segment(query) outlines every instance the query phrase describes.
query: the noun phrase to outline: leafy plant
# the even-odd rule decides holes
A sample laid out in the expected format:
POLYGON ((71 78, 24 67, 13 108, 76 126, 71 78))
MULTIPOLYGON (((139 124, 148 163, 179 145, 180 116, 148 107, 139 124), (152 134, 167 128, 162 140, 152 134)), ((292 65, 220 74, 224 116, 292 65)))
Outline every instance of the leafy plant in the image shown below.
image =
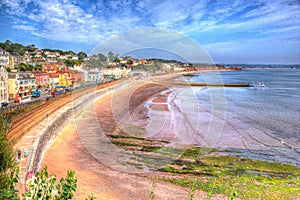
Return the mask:
POLYGON ((19 199, 17 195, 18 194, 18 190, 15 189, 18 182, 19 177, 18 176, 19 169, 17 168, 12 171, 11 171, 9 176, 7 178, 4 184, 3 186, 2 184, 2 189, 0 189, 0 199, 9 200, 17 200, 19 199))
POLYGON ((197 184, 194 182, 191 187, 191 190, 189 195, 188 200, 193 200, 194 198, 194 193, 196 189, 195 185, 197 184))
POLYGON ((94 196, 93 192, 92 195, 87 197, 87 198, 84 199, 86 200, 94 200, 98 199, 94 196))
POLYGON ((152 184, 150 196, 150 199, 153 200, 155 196, 154 191, 154 190, 156 186, 154 181, 152 184))
POLYGON ((235 191, 234 191, 229 195, 228 200, 235 200, 238 195, 239 194, 235 191))
POLYGON ((28 190, 23 196, 24 198, 35 199, 41 199, 39 198, 55 200, 62 199, 72 199, 77 188, 77 179, 75 176, 75 172, 73 171, 68 171, 67 176, 66 178, 61 178, 59 183, 55 185, 56 181, 56 176, 54 175, 49 175, 48 172, 47 167, 44 167, 41 172, 37 172, 33 178, 33 182, 29 183, 28 190))

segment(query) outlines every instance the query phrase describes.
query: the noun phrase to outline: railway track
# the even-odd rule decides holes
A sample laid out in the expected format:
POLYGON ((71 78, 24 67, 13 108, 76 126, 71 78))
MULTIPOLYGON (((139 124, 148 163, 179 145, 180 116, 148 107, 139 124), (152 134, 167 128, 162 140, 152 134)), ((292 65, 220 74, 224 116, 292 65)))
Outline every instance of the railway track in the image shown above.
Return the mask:
POLYGON ((69 95, 67 96, 63 96, 59 98, 43 104, 27 112, 26 113, 21 119, 13 119, 12 121, 12 125, 8 133, 8 139, 12 140, 16 140, 20 139, 23 135, 40 122, 45 119, 46 115, 46 114, 50 115, 54 112, 59 109, 66 104, 72 101, 72 97, 73 96, 69 95))
POLYGON ((44 103, 35 108, 30 110, 23 114, 17 116, 12 119, 12 124, 9 130, 8 135, 8 139, 16 142, 17 141, 26 133, 35 126, 43 120, 45 119, 46 115, 46 114, 50 115, 65 105, 82 96, 86 94, 86 92, 90 92, 108 87, 110 87, 119 83, 123 81, 124 79, 120 80, 118 80, 102 84, 89 88, 82 89, 78 91, 61 96, 59 96, 56 98, 50 101, 44 103))

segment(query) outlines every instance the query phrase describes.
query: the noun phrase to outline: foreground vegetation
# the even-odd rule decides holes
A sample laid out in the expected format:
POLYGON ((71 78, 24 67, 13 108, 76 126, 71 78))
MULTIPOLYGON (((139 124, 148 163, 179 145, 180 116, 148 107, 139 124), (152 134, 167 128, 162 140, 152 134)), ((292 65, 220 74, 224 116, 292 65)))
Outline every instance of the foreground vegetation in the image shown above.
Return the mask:
MULTIPOLYGON (((19 182, 19 170, 17 166, 18 161, 16 160, 17 154, 13 147, 13 143, 7 139, 7 132, 9 125, 9 118, 0 111, 0 199, 6 200, 33 199, 47 199, 51 200, 66 199, 72 199, 77 188, 77 179, 74 171, 69 170, 65 178, 61 178, 57 184, 56 174, 49 175, 48 172, 47 167, 44 167, 41 171, 34 174, 33 172, 28 174, 27 177, 26 191, 22 194, 17 190, 19 182)), ((93 195, 86 199, 96 199, 93 195)))
MULTIPOLYGON (((150 168, 159 172, 154 175, 148 175, 153 179, 165 181, 191 189, 191 194, 196 190, 207 191, 209 199, 213 194, 223 194, 228 195, 229 199, 233 199, 237 196, 243 199, 296 199, 300 197, 300 169, 292 165, 248 159, 230 155, 230 152, 222 151, 215 149, 208 149, 192 146, 186 149, 172 148, 161 148, 168 143, 164 141, 155 141, 139 138, 121 135, 110 135, 112 143, 126 150, 130 159, 126 158, 125 164, 131 164, 138 168, 150 168), (157 167, 162 160, 167 161, 165 165, 157 167), (170 157, 170 155, 179 155, 176 157, 170 157)), ((189 196, 192 200, 192 195, 189 196)))

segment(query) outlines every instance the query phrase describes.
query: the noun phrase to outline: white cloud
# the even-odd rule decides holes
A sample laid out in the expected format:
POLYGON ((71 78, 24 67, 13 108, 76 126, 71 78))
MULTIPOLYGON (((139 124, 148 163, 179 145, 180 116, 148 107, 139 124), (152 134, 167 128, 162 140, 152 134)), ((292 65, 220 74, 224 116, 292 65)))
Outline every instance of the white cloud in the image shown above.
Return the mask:
POLYGON ((30 31, 34 35, 56 41, 81 42, 85 42, 91 44, 96 44, 109 36, 142 27, 155 27, 172 29, 184 33, 192 35, 200 33, 205 34, 216 33, 220 34, 219 42, 222 42, 222 33, 244 33, 245 35, 240 37, 246 37, 249 33, 258 34, 257 37, 263 37, 268 40, 267 36, 272 35, 283 40, 288 39, 293 32, 297 32, 300 28, 300 15, 299 10, 300 6, 297 0, 293 1, 280 1, 258 0, 248 1, 244 0, 226 1, 212 1, 208 0, 202 1, 195 0, 179 1, 168 0, 162 1, 157 0, 131 1, 126 0, 114 1, 108 1, 100 0, 91 5, 84 2, 79 3, 87 5, 79 6, 78 2, 67 0, 62 1, 58 0, 3 0, 0 5, 0 9, 5 8, 8 14, 15 17, 16 22, 12 27, 16 29, 20 29, 30 31), (257 6, 257 8, 251 10, 252 6, 257 6))
POLYGON ((12 28, 13 28, 26 31, 32 31, 36 30, 36 28, 32 26, 28 25, 13 25, 12 28))
POLYGON ((22 16, 22 14, 23 14, 25 10, 23 6, 20 4, 20 0, 2 0, 4 1, 0 4, 1 6, 0 8, 5 6, 7 8, 6 11, 9 15, 22 16))
POLYGON ((205 51, 198 43, 186 36, 178 32, 171 30, 155 28, 143 28, 130 31, 111 37, 98 45, 90 54, 105 53, 111 51, 124 55, 129 52, 136 51, 141 51, 147 49, 151 49, 169 52, 169 53, 180 56, 189 62, 212 62, 210 58, 205 51))

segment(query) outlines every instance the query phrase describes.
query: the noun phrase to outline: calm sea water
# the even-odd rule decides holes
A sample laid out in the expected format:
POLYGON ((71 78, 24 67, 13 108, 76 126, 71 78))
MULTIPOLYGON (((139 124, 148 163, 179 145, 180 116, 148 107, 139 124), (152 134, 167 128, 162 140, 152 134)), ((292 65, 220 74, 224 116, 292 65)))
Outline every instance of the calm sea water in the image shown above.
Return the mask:
MULTIPOLYGON (((263 88, 250 87, 244 88, 224 88, 226 109, 225 110, 226 114, 224 127, 216 145, 216 147, 232 149, 242 156, 260 159, 294 164, 300 167, 300 70, 281 70, 252 70, 224 72, 214 72, 202 74, 190 78, 189 81, 194 82, 204 82, 207 76, 206 81, 230 83, 255 82, 263 82, 266 86, 263 88), (210 79, 209 77, 214 77, 217 73, 219 78, 210 79)), ((211 106, 213 88, 196 89, 197 100, 200 107, 208 111, 212 109, 211 106)))

